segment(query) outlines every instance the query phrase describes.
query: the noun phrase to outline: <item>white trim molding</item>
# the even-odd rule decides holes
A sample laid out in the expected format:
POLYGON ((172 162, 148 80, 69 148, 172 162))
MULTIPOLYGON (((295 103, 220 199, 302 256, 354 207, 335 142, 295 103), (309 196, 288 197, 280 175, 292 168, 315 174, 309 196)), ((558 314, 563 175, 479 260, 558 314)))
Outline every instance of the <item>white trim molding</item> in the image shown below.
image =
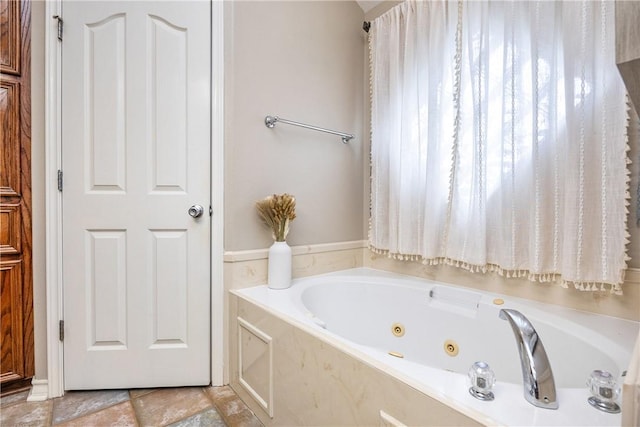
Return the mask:
POLYGON ((48 395, 49 389, 48 380, 43 380, 33 379, 31 383, 32 387, 27 398, 27 402, 37 402, 44 401, 48 399, 49 393, 48 395))
POLYGON ((224 114, 224 1, 211 1, 211 158, 211 206, 212 210, 211 223, 211 355, 211 381, 214 386, 224 385, 224 363, 226 350, 224 335, 225 298, 223 266, 224 236, 224 114))
POLYGON ((61 168, 61 76, 62 49, 58 38, 58 22, 55 16, 62 16, 62 0, 53 0, 45 2, 45 177, 45 207, 46 265, 45 269, 47 310, 47 366, 48 378, 47 385, 49 398, 62 396, 64 392, 63 375, 63 347, 59 337, 59 322, 63 316, 62 280, 62 198, 57 186, 58 172, 61 168))

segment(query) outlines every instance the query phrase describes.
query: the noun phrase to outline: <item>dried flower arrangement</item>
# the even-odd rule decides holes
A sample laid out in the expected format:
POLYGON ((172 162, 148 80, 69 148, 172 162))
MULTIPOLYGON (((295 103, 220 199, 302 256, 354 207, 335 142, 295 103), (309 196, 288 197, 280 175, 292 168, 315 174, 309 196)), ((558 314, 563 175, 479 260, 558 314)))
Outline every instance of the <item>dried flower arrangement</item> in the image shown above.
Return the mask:
POLYGON ((256 202, 256 207, 260 216, 266 225, 271 228, 273 238, 278 242, 285 242, 289 229, 289 223, 295 219, 295 198, 286 193, 281 195, 274 194, 256 202))

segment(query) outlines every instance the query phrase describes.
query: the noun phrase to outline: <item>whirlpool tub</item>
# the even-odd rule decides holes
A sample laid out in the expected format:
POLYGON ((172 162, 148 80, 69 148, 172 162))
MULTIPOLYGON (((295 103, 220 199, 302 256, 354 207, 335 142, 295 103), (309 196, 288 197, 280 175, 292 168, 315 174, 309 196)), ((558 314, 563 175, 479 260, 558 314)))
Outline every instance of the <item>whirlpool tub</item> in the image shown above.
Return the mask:
POLYGON ((231 338, 231 384, 241 395, 253 401, 254 410, 265 424, 332 425, 458 425, 475 424, 520 426, 525 425, 620 426, 621 416, 595 410, 587 401, 590 394, 585 382, 593 370, 607 370, 621 385, 639 328, 636 322, 588 313, 365 268, 359 268, 296 280, 288 290, 271 290, 264 286, 232 291, 231 323, 235 332, 231 338), (499 317, 500 309, 518 310, 531 322, 545 347, 555 380, 558 410, 535 407, 525 400, 518 344, 509 323, 499 317), (468 368, 476 361, 487 362, 495 373, 494 401, 480 401, 469 394, 468 368))

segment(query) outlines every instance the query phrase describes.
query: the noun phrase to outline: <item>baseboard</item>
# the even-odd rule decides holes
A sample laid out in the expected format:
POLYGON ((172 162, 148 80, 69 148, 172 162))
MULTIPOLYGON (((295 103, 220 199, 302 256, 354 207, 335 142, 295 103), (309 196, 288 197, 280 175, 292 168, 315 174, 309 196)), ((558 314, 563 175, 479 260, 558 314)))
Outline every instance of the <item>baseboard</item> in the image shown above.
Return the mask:
POLYGON ((48 397, 48 380, 42 380, 32 379, 32 387, 28 397, 27 396, 27 401, 32 402, 45 401, 48 397))

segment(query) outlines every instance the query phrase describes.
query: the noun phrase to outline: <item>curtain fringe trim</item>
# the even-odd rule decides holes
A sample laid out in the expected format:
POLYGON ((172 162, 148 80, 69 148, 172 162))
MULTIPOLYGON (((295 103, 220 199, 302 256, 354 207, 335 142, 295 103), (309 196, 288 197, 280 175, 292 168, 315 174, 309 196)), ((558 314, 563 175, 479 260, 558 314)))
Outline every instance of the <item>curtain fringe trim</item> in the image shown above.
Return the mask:
POLYGON ((443 265, 452 266, 466 270, 472 273, 495 273, 507 278, 525 278, 532 282, 549 283, 558 283, 561 287, 566 288, 572 286, 576 289, 582 291, 608 291, 612 294, 617 295, 623 295, 622 287, 620 283, 607 283, 594 281, 586 282, 579 282, 563 279, 561 274, 553 272, 547 273, 535 273, 525 269, 507 269, 495 264, 478 265, 446 257, 426 258, 420 255, 410 254, 393 253, 388 250, 377 248, 369 243, 368 247, 373 252, 391 259, 406 261, 420 262, 424 265, 434 266, 443 265))
MULTIPOLYGON (((627 165, 625 176, 625 189, 624 212, 625 212, 624 219, 624 242, 625 248, 624 252, 623 267, 625 271, 628 266, 628 262, 632 258, 627 254, 631 236, 629 230, 628 217, 629 219, 629 207, 631 203, 631 193, 630 189, 631 185, 631 169, 628 165, 632 163, 630 156, 631 149, 630 144, 630 132, 632 129, 632 124, 631 126, 633 107, 628 92, 626 94, 626 104, 627 124, 625 134, 625 157, 627 165)), ((638 133, 640 137, 640 129, 638 133)))

